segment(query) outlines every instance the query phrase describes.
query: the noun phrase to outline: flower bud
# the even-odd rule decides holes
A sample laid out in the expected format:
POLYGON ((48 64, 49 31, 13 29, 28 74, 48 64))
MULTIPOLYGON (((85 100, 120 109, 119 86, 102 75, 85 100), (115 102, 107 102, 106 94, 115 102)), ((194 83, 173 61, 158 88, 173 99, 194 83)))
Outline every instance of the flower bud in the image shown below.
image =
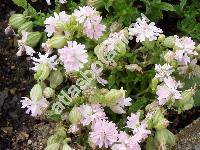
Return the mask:
POLYGON ((156 132, 155 136, 158 141, 159 141, 160 145, 167 145, 171 146, 174 145, 176 140, 175 139, 175 135, 173 133, 166 129, 164 129, 160 130, 156 131, 156 132))
POLYGON ((72 148, 66 143, 64 143, 62 150, 72 150, 72 148))
POLYGON ((113 32, 119 32, 122 28, 122 24, 117 22, 113 22, 110 27, 110 31, 113 32))
POLYGON ((150 87, 151 88, 153 92, 155 92, 157 88, 157 86, 159 82, 158 78, 154 77, 151 82, 150 87))
POLYGON ((162 44, 164 46, 169 48, 173 48, 175 43, 175 39, 174 36, 170 36, 166 38, 165 39, 162 44))
POLYGON ((64 47, 65 46, 67 42, 67 38, 65 36, 61 35, 56 35, 51 38, 52 39, 47 40, 46 44, 47 44, 48 47, 53 48, 59 49, 64 47))
POLYGON ((17 29, 24 24, 26 20, 24 15, 22 14, 14 14, 10 17, 9 22, 9 24, 12 28, 17 29))
POLYGON ((23 31, 28 32, 32 31, 33 26, 33 22, 31 21, 27 21, 29 22, 25 22, 20 28, 19 26, 18 33, 21 34, 22 32, 23 31))
POLYGON ((72 124, 76 124, 79 123, 82 117, 81 113, 80 112, 78 107, 74 106, 72 110, 70 111, 69 116, 69 120, 72 124))
POLYGON ((60 143, 52 143, 54 144, 47 145, 47 147, 43 150, 59 150, 60 146, 60 143))
POLYGON ((46 64, 40 64, 37 71, 34 75, 35 80, 37 80, 44 81, 49 75, 51 70, 48 63, 44 63, 46 64))
POLYGON ((33 48, 36 46, 37 46, 37 45, 39 42, 42 36, 43 35, 39 32, 28 32, 28 34, 26 42, 27 45, 33 48))
POLYGON ((195 48, 197 52, 200 52, 200 44, 195 48))
POLYGON ((124 94, 125 96, 125 91, 124 90, 120 90, 112 89, 105 95, 105 99, 104 103, 105 105, 110 107, 115 106, 118 100, 122 98, 123 98, 124 94))
POLYGON ((45 98, 47 98, 54 97, 55 93, 55 90, 51 89, 53 88, 47 87, 46 87, 43 92, 45 98))
POLYGON ((114 46, 116 51, 123 55, 124 54, 126 53, 126 44, 121 41, 117 41, 115 45, 114 46))
POLYGON ((63 82, 63 76, 60 70, 53 70, 50 75, 50 79, 49 77, 50 83, 50 87, 54 89, 58 86, 63 82))
POLYGON ((33 99, 40 100, 42 97, 42 89, 40 85, 39 84, 35 84, 37 85, 34 85, 30 92, 30 96, 32 100, 33 99))
POLYGON ((194 105, 194 101, 193 97, 195 93, 195 90, 194 89, 191 89, 183 91, 181 95, 182 95, 182 99, 178 100, 177 102, 176 100, 176 104, 178 108, 178 112, 181 113, 186 110, 187 110, 191 109, 194 105))
POLYGON ((165 39, 165 35, 164 34, 160 34, 157 41, 159 42, 163 42, 165 39))
POLYGON ((103 7, 104 5, 104 1, 102 0, 87 0, 86 3, 89 7, 90 6, 97 8, 95 9, 99 9, 103 7))

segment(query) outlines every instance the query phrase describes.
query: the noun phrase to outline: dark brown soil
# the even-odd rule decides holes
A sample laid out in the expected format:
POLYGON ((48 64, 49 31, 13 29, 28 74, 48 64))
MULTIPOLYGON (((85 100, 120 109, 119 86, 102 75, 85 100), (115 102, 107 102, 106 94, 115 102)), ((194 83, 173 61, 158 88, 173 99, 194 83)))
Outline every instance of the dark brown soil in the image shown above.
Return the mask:
MULTIPOLYGON (((17 50, 16 45, 16 39, 12 37, 5 36, 4 30, 7 26, 7 24, 10 12, 15 11, 21 12, 16 6, 12 4, 11 0, 5 0, 2 2, 0 2, 0 150, 36 150, 43 149, 45 145, 47 137, 51 134, 54 124, 48 122, 48 121, 38 118, 34 118, 26 115, 24 111, 21 107, 20 100, 22 96, 28 96, 31 88, 34 83, 33 76, 33 72, 29 71, 30 65, 30 58, 24 56, 22 57, 17 57, 16 54, 17 50)), ((169 112, 169 120, 174 123, 170 124, 170 129, 176 134, 181 129, 190 123, 198 117, 200 113, 199 108, 195 108, 181 115, 178 115, 174 112, 169 112)), ((159 26, 164 29, 164 34, 166 31, 167 35, 177 34, 176 24, 178 18, 165 14, 163 21, 159 21, 159 26)), ((48 10, 46 6, 38 5, 39 10, 45 7, 44 10, 48 10)), ((33 6, 37 6, 36 2, 33 6)))

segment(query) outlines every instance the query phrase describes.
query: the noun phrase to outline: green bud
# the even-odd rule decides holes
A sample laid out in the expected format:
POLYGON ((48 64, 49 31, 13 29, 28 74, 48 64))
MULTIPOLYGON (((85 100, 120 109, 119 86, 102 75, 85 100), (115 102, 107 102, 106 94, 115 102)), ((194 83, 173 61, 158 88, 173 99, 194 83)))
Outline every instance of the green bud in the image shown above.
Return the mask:
POLYGON ((103 7, 104 5, 104 1, 102 0, 87 0, 86 3, 89 7, 90 6, 97 8, 95 9, 99 9, 103 7))
POLYGON ((50 75, 49 82, 50 80, 50 87, 54 89, 58 86, 63 82, 63 76, 60 70, 53 70, 50 75))
POLYGON ((17 29, 24 24, 26 20, 24 15, 22 14, 14 14, 10 17, 9 22, 9 24, 12 28, 17 29))
POLYGON ((30 96, 32 100, 33 99, 40 100, 42 97, 42 89, 40 85, 39 84, 35 84, 37 85, 34 85, 30 92, 30 96))
POLYGON ((122 24, 117 22, 113 22, 110 27, 110 31, 113 32, 119 32, 122 28, 122 24))
POLYGON ((193 89, 188 89, 190 90, 186 90, 183 92, 182 92, 181 96, 182 94, 182 98, 181 100, 177 100, 176 103, 177 108, 178 106, 178 112, 181 113, 192 108, 194 105, 194 101, 193 97, 195 93, 195 90, 193 89))
POLYGON ((164 46, 169 48, 173 48, 175 43, 175 39, 174 36, 170 36, 166 38, 165 39, 162 44, 164 46))
POLYGON ((124 94, 125 96, 125 92, 126 91, 122 90, 111 89, 105 96, 104 106, 105 105, 111 107, 116 105, 117 101, 122 98, 123 98, 124 94))
POLYGON ((46 64, 40 64, 37 71, 34 75, 34 78, 37 80, 44 81, 46 78, 47 80, 47 78, 49 75, 51 70, 48 63, 44 63, 46 64))
POLYGON ((162 112, 160 111, 162 110, 157 110, 157 111, 153 117, 152 116, 152 121, 153 125, 156 130, 160 130, 165 128, 169 125, 169 121, 166 119, 165 118, 162 112))
POLYGON ((158 83, 159 83, 159 80, 155 77, 154 77, 151 82, 150 87, 154 93, 156 91, 158 83))
POLYGON ((33 48, 36 46, 37 46, 37 45, 39 42, 42 36, 43 35, 39 32, 28 32, 28 34, 26 42, 27 45, 33 48))
POLYGON ((67 38, 65 36, 61 35, 56 35, 54 36, 46 42, 47 46, 51 48, 54 48, 59 49, 64 47, 67 43, 67 38))
POLYGON ((72 107, 74 108, 70 111, 69 116, 69 120, 72 124, 76 124, 80 122, 78 121, 80 121, 82 117, 80 112, 78 108, 79 107, 74 106, 76 107, 72 107))
POLYGON ((157 41, 159 42, 163 42, 165 39, 165 35, 164 34, 160 34, 157 41))
POLYGON ((72 150, 72 149, 66 142, 63 146, 62 150, 72 150))
POLYGON ((173 133, 166 129, 164 129, 156 131, 155 138, 156 136, 157 141, 159 141, 160 145, 164 146, 168 145, 169 146, 173 146, 174 145, 176 141, 175 136, 173 133))
POLYGON ((149 49, 153 49, 155 45, 155 41, 150 41, 146 40, 143 42, 142 43, 145 47, 149 49))
POLYGON ((66 137, 66 132, 64 127, 62 126, 58 126, 56 129, 55 133, 51 136, 48 138, 47 145, 50 145, 56 143, 61 143, 66 137))
POLYGON ((196 51, 199 52, 200 52, 200 44, 196 47, 196 51))
POLYGON ((18 33, 21 34, 22 32, 23 31, 28 32, 32 31, 33 27, 33 22, 31 21, 27 22, 26 22, 18 29, 18 33))
POLYGON ((45 149, 43 150, 59 150, 60 146, 60 143, 52 143, 54 144, 47 145, 45 149))
POLYGON ((125 54, 126 52, 126 44, 121 41, 117 41, 119 42, 116 42, 115 46, 114 46, 116 51, 117 51, 121 54, 125 54))
POLYGON ((55 90, 51 89, 53 88, 47 87, 46 87, 43 92, 45 98, 48 98, 56 96, 55 95, 55 90))

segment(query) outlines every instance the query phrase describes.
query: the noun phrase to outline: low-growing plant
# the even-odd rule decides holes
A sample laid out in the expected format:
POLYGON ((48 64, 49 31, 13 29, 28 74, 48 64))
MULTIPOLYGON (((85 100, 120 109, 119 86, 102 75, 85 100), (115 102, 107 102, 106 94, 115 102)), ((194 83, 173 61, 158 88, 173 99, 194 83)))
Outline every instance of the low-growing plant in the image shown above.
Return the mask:
MULTIPOLYGON (((107 16, 102 17, 100 12, 91 6, 78 6, 89 2, 84 0, 79 4, 72 1, 56 0, 55 10, 47 14, 38 12, 29 4, 24 0, 13 0, 14 3, 24 8, 26 11, 22 14, 14 14, 10 17, 9 26, 6 31, 14 30, 17 36, 22 38, 18 40, 18 49, 17 56, 26 55, 30 56, 34 66, 31 68, 34 72, 34 78, 36 82, 30 92, 30 96, 21 98, 22 108, 27 109, 26 113, 34 117, 42 115, 58 124, 54 134, 48 140, 46 150, 92 149, 133 150, 137 150, 141 149, 140 145, 146 141, 146 149, 153 150, 158 148, 163 149, 169 148, 175 144, 175 135, 167 129, 169 122, 166 118, 168 108, 175 110, 179 113, 186 111, 200 104, 199 96, 200 67, 197 63, 199 57, 200 45, 196 45, 194 41, 189 37, 165 36, 161 28, 156 27, 154 22, 152 22, 143 14, 138 17, 139 11, 133 7, 133 1, 102 1, 89 1, 101 6, 100 8, 105 7, 108 12, 113 9, 114 11, 107 16), (60 11, 61 4, 70 6, 67 11, 60 11), (44 30, 36 30, 38 26, 45 26, 44 30), (123 13, 126 9, 127 13, 123 13), (37 49, 41 51, 34 51, 37 49)), ((161 10, 167 10, 174 11, 173 6, 167 3, 156 0, 154 1, 143 1, 146 6, 146 14, 156 20, 162 16, 161 10)))

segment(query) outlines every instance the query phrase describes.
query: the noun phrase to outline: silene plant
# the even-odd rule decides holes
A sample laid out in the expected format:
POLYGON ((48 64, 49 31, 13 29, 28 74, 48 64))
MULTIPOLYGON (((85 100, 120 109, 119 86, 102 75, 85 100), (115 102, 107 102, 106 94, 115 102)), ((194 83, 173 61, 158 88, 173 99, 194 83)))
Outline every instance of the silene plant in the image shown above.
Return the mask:
MULTIPOLYGON (((104 15, 93 7, 89 5, 72 7, 69 11, 60 11, 62 6, 68 3, 66 0, 56 0, 56 7, 55 11, 51 11, 47 14, 38 12, 29 4, 24 0, 14 0, 15 4, 19 5, 26 10, 21 14, 13 14, 10 18, 8 27, 5 32, 14 31, 18 39, 18 50, 15 54, 19 57, 23 55, 30 57, 33 65, 31 69, 34 74, 35 84, 31 90, 30 95, 22 97, 21 101, 21 107, 26 110, 26 113, 33 117, 37 117, 42 116, 58 124, 53 135, 49 137, 45 150, 99 149, 124 150, 135 150, 146 149, 150 150, 161 149, 170 149, 176 142, 174 134, 167 129, 170 122, 166 119, 168 110, 175 110, 179 113, 189 110, 195 105, 195 100, 196 92, 199 87, 195 82, 190 82, 200 77, 200 67, 197 63, 199 56, 200 47, 189 37, 180 37, 176 35, 170 36, 165 36, 161 28, 159 28, 144 15, 142 14, 129 26, 124 26, 119 22, 107 23, 104 19, 104 15)), ((46 0, 48 5, 52 5, 51 0, 46 0)))

